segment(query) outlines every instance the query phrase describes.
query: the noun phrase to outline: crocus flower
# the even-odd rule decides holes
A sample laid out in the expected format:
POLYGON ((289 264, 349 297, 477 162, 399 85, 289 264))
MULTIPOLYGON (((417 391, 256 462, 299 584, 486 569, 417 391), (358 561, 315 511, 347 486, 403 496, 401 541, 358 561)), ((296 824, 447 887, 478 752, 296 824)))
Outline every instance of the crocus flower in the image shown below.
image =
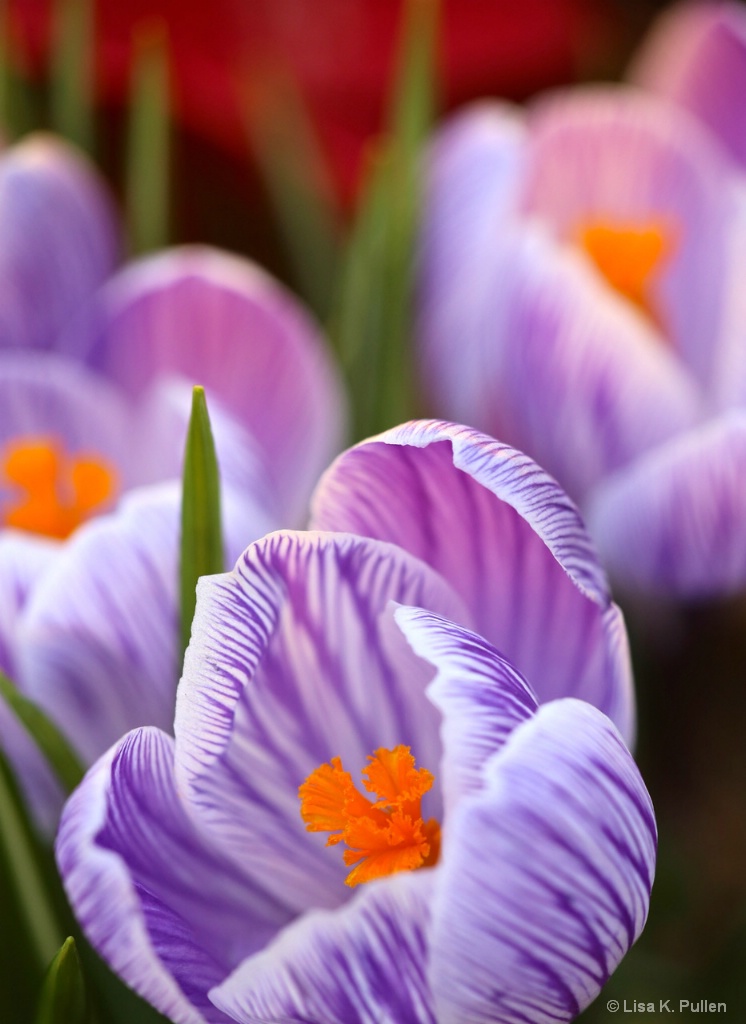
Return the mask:
POLYGON ((742 485, 746 440, 745 400, 746 316, 739 279, 744 250, 744 180, 708 132, 681 108, 627 87, 599 87, 558 93, 536 102, 523 113, 501 104, 482 104, 444 127, 430 152, 420 288, 421 360, 434 399, 449 416, 462 417, 523 449, 553 473, 580 504, 605 561, 621 585, 685 596, 726 592, 746 585, 746 491, 742 485))
MULTIPOLYGON (((252 263, 205 247, 174 249, 114 271, 116 219, 92 170, 66 146, 50 138, 22 144, 0 160, 0 191, 5 234, 0 243, 0 285, 5 301, 0 352, 0 584, 0 665, 61 724, 85 758, 91 759, 136 723, 170 724, 176 679, 175 631, 179 494, 175 482, 180 475, 192 384, 206 386, 225 491, 226 547, 231 562, 251 539, 279 526, 302 523, 312 483, 339 445, 343 416, 340 384, 317 330, 296 301, 252 263), (148 483, 165 485, 122 501, 130 491, 148 483), (153 635, 169 637, 157 653, 153 635), (138 533, 137 552, 128 547, 131 534, 138 533)), ((28 739, 0 707, 0 736, 32 793, 50 789, 33 782, 44 771, 29 766, 28 739)))
MULTIPOLYGON (((334 1024, 471 1021, 569 1021, 592 1000, 645 924, 654 863, 655 827, 650 800, 626 746, 610 721, 591 705, 570 697, 542 704, 515 666, 467 625, 472 617, 466 603, 436 571, 395 545, 349 534, 279 532, 251 544, 231 573, 201 580, 193 633, 177 698, 175 740, 150 727, 122 739, 92 768, 65 808, 57 843, 57 859, 70 900, 91 942, 125 980, 177 1024, 277 1021, 334 1024)), ((579 525, 546 498, 560 490, 514 453, 514 465, 503 448, 494 468, 513 480, 513 498, 531 500, 567 556, 590 571, 579 525)), ((538 623, 529 601, 516 609, 516 618, 538 623)), ((514 533, 505 539, 506 575, 511 576, 514 533)))
POLYGON ((689 2, 676 5, 665 11, 646 38, 640 52, 634 59, 630 74, 632 80, 677 102, 697 116, 718 138, 741 166, 746 166, 746 111, 742 102, 746 84, 746 12, 741 4, 730 2, 695 3, 689 2))

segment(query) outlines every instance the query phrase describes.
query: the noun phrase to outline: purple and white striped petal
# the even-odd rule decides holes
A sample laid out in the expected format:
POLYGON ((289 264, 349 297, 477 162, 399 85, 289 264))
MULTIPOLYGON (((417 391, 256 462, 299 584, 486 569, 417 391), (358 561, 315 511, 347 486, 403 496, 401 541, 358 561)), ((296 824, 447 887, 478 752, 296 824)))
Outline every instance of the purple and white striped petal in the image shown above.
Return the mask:
POLYGON ((489 407, 490 397, 485 391, 483 365, 495 343, 493 290, 495 286, 494 254, 518 208, 520 186, 525 167, 525 132, 517 110, 504 104, 484 102, 454 116, 436 136, 427 156, 423 225, 419 252, 418 323, 422 371, 430 393, 453 419, 473 424, 475 408, 489 407))
POLYGON ((703 121, 741 165, 746 165, 746 111, 743 100, 746 89, 746 14, 740 3, 690 3, 678 4, 664 12, 646 38, 630 72, 630 78, 645 88, 656 92, 682 105, 703 121))
POLYGON ((260 949, 289 918, 286 910, 251 884, 250 880, 216 851, 211 837, 200 834, 184 812, 173 774, 173 741, 155 729, 143 729, 130 734, 96 763, 65 807, 56 846, 57 861, 70 902, 89 940, 112 968, 133 988, 177 1024, 223 1024, 228 1018, 208 1001, 207 992, 253 951, 260 949))
POLYGON ((733 411, 658 448, 603 483, 589 504, 589 524, 611 573, 625 588, 650 590, 682 597, 701 597, 743 590, 746 581, 746 412, 733 411))
POLYGON ((443 744, 441 771, 445 817, 463 796, 483 788, 485 763, 501 748, 517 725, 533 716, 539 705, 526 681, 494 648, 478 635, 423 609, 400 607, 395 614, 395 619, 416 654, 434 666, 438 673, 427 689, 428 698, 442 711, 441 737, 443 744))
MULTIPOLYGON (((325 836, 304 830, 297 790, 311 772, 337 755, 355 780, 376 748, 409 745, 420 766, 431 767, 440 763, 439 714, 423 693, 433 671, 410 650, 388 608, 390 601, 428 607, 458 622, 468 621, 468 612, 446 583, 428 567, 397 547, 352 536, 281 532, 250 545, 232 573, 203 579, 198 586, 197 610, 178 695, 175 725, 177 777, 194 814, 232 858, 300 913, 312 906, 333 908, 345 899, 343 859, 325 848, 325 836)), ((426 798, 438 804, 438 786, 426 798)), ((439 816, 435 806, 426 816, 439 816)))
POLYGON ((342 440, 343 402, 338 376, 315 325, 291 295, 249 261, 204 247, 185 247, 150 257, 130 266, 110 281, 75 330, 84 340, 89 364, 118 383, 133 397, 141 396, 156 377, 181 377, 188 385, 201 384, 252 434, 262 448, 289 523, 302 519, 310 488, 342 440))
POLYGON ((617 608, 611 603, 605 576, 577 509, 556 482, 526 456, 467 427, 424 420, 393 429, 343 452, 323 477, 313 499, 312 526, 319 529, 345 531, 396 543, 436 569, 465 600, 478 631, 529 679, 540 701, 570 695, 589 700, 610 716, 627 736, 631 734, 633 714, 631 676, 623 624, 617 608))
POLYGON ((439 1023, 468 1021, 472 1024, 554 1024, 571 1021, 593 999, 642 930, 646 918, 655 864, 656 832, 651 801, 627 748, 609 721, 591 706, 572 699, 541 706, 533 719, 519 726, 486 767, 484 790, 463 800, 448 820, 432 910, 429 973, 439 1023))
POLYGON ((538 103, 529 113, 530 141, 529 171, 525 185, 524 209, 552 224, 563 239, 574 242, 588 222, 646 226, 662 224, 670 237, 671 252, 659 275, 651 280, 651 297, 665 334, 700 381, 709 387, 723 330, 724 301, 729 285, 729 237, 734 205, 738 202, 739 179, 716 143, 691 115, 670 103, 626 87, 597 87, 562 92, 538 103))
POLYGON ((576 501, 582 502, 587 491, 602 477, 655 445, 698 422, 705 412, 702 389, 665 341, 629 303, 599 284, 596 273, 578 253, 557 243, 534 226, 505 235, 493 259, 491 300, 493 345, 481 364, 484 399, 474 413, 489 430, 529 454, 558 479, 576 501))
POLYGON ((60 334, 82 305, 113 271, 121 244, 114 206, 101 179, 81 152, 53 135, 35 134, 0 155, 0 347, 29 347, 45 349, 58 348, 60 334))
POLYGON ((176 685, 180 673, 177 657, 178 614, 176 594, 179 496, 175 485, 132 492, 113 515, 97 518, 79 529, 61 550, 52 568, 38 585, 20 623, 18 646, 19 685, 29 696, 43 706, 71 740, 85 760, 90 762, 132 727, 151 723, 170 731, 173 720, 176 685))
POLYGON ((254 1024, 258 1021, 311 1024, 437 1024, 426 976, 428 909, 436 873, 430 870, 399 874, 384 882, 370 884, 343 908, 335 911, 317 911, 306 914, 285 930, 265 950, 246 961, 228 979, 210 993, 213 1002, 240 1024, 254 1024))

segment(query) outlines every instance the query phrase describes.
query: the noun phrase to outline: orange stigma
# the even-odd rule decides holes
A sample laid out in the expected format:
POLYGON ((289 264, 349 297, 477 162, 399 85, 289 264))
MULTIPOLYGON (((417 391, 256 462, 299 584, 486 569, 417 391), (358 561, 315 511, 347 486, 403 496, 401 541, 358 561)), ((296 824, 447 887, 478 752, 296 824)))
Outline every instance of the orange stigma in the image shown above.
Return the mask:
POLYGON ((612 288, 624 296, 641 310, 658 325, 660 320, 652 294, 652 286, 674 250, 675 241, 672 230, 661 222, 644 223, 614 222, 599 220, 582 224, 579 233, 580 243, 612 288))
POLYGON ((67 538, 79 525, 113 498, 117 490, 115 473, 105 462, 94 456, 70 456, 55 438, 25 438, 6 445, 0 461, 4 484, 11 485, 16 493, 2 507, 3 525, 59 539, 67 538))
POLYGON ((362 773, 366 790, 379 798, 374 802, 365 797, 356 787, 349 772, 345 771, 339 756, 313 771, 299 789, 302 817, 309 832, 330 832, 327 846, 345 842, 344 863, 352 868, 345 882, 351 887, 402 871, 436 864, 440 847, 440 825, 433 819, 424 822, 421 811, 421 797, 432 787, 433 775, 424 768, 417 769, 409 747, 401 745, 391 750, 381 748, 368 758, 368 764, 362 773))

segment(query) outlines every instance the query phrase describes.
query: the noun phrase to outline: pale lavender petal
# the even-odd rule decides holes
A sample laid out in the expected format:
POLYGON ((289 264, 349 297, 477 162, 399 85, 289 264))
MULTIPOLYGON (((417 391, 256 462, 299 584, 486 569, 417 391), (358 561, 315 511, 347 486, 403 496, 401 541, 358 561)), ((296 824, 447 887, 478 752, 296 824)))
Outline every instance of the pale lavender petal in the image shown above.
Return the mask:
MULTIPOLYGON (((423 564, 396 547, 352 536, 284 532, 270 535, 249 547, 230 574, 203 579, 199 584, 197 610, 176 704, 177 774, 195 815, 218 839, 227 853, 296 909, 337 906, 345 898, 345 870, 340 853, 326 848, 324 834, 307 832, 301 818, 298 789, 312 771, 338 755, 355 780, 376 748, 409 744, 418 764, 431 769, 440 762, 439 713, 423 694, 433 670, 412 653, 387 608, 391 601, 429 607, 455 621, 468 621, 468 613, 444 581, 423 564)), ((425 815, 438 817, 439 790, 426 795, 433 805, 425 815)))
POLYGON ((630 671, 623 626, 617 609, 611 603, 604 572, 576 508, 553 479, 523 454, 469 428, 433 421, 420 421, 395 428, 350 449, 337 459, 322 479, 314 497, 312 525, 320 529, 345 531, 396 543, 436 569, 466 601, 479 632, 526 677, 540 700, 570 695, 589 700, 611 716, 628 736, 633 718, 630 671))
POLYGON ((25 692, 46 709, 89 763, 132 727, 151 723, 170 731, 173 721, 176 685, 181 671, 178 663, 177 554, 180 494, 175 486, 134 491, 113 515, 103 516, 80 528, 65 546, 53 566, 36 589, 20 624, 18 646, 19 682, 25 692))
POLYGON ((627 302, 600 285, 595 273, 578 253, 557 243, 533 226, 505 237, 493 276, 497 282, 492 291, 493 347, 482 363, 482 376, 486 399, 474 412, 486 429, 524 450, 554 475, 575 500, 582 502, 586 493, 597 481, 646 450, 700 421, 704 413, 703 391, 663 337, 627 302))
MULTIPOLYGON (((626 87, 596 87, 562 92, 538 103, 530 114, 530 163, 524 200, 526 211, 548 220, 564 240, 577 242, 580 229, 591 221, 643 224, 664 223, 669 233, 673 250, 651 285, 651 298, 665 333, 698 378, 709 386, 723 326, 725 288, 728 282, 730 225, 740 180, 714 140, 686 111, 655 97, 626 87)), ((598 274, 599 285, 606 287, 603 278, 598 274)))
POLYGON ((181 377, 188 385, 201 384, 258 440, 289 522, 300 520, 312 485, 338 446, 341 438, 343 401, 338 377, 318 330, 294 298, 251 262, 209 248, 189 247, 156 255, 132 265, 109 283, 75 331, 85 338, 90 365, 119 383, 132 397, 141 396, 157 377, 181 377))
POLYGON ((479 636, 423 609, 401 607, 395 612, 395 619, 414 651, 438 670, 426 693, 443 714, 441 733, 444 753, 440 763, 446 818, 454 805, 466 794, 482 789, 484 785, 484 767, 489 758, 501 748, 517 725, 533 716, 538 707, 536 699, 526 681, 494 648, 479 636))
POLYGON ((429 973, 439 1023, 468 1021, 474 1024, 556 1024, 571 1021, 595 996, 644 927, 655 865, 656 831, 651 801, 629 752, 611 723, 590 705, 566 699, 542 706, 532 720, 520 726, 486 768, 485 790, 464 800, 446 822, 443 853, 433 902, 429 973))
POLYGON ((492 272, 494 252, 517 209, 525 160, 525 133, 516 110, 501 103, 482 103, 454 116, 436 136, 427 156, 422 234, 419 247, 418 324, 422 370, 430 394, 438 401, 439 407, 454 419, 472 423, 476 406, 490 405, 485 390, 483 365, 495 343, 493 291, 496 283, 492 272))
POLYGON ((264 1022, 297 1022, 311 1024, 437 1024, 426 976, 428 921, 435 871, 418 871, 398 875, 382 883, 368 885, 341 910, 309 912, 284 931, 267 949, 246 961, 239 969, 210 994, 215 1004, 241 1024, 264 1022))
POLYGON ((136 471, 136 455, 128 444, 128 424, 131 410, 124 396, 114 387, 69 359, 51 352, 0 352, 0 495, 8 498, 8 488, 3 478, 4 448, 10 442, 44 438, 59 441, 69 455, 95 455, 111 467, 121 488, 129 486, 136 471))
POLYGON ((0 696, 0 748, 10 764, 33 819, 43 835, 51 838, 55 832, 65 795, 54 773, 33 739, 0 696))
POLYGON ((630 78, 644 87, 666 96, 690 110, 712 130, 736 160, 746 166, 746 109, 742 98, 746 95, 746 13, 740 3, 690 3, 676 4, 664 13, 650 31, 631 69, 630 78))
POLYGON ((173 776, 173 741, 155 729, 142 729, 127 736, 93 767, 65 807, 56 846, 58 865, 70 902, 90 942, 111 967, 136 991, 177 1024, 221 1024, 228 1019, 209 1002, 206 993, 247 956, 264 945, 288 919, 287 911, 251 884, 250 880, 215 851, 212 837, 200 834, 184 812, 173 776))
POLYGON ((31 347, 47 349, 58 346, 58 335, 83 304, 113 271, 120 246, 119 234, 114 205, 95 169, 77 149, 53 135, 34 134, 1 155, 0 166, 0 347, 31 347))
POLYGON ((738 411, 721 416, 707 425, 671 441, 604 482, 589 505, 589 522, 610 571, 622 587, 657 591, 684 597, 700 597, 743 590, 746 578, 746 413, 738 411))
MULTIPOLYGON (((239 535, 240 545, 229 544, 229 558, 227 564, 232 564, 249 543, 270 530, 283 525, 279 502, 264 455, 255 439, 240 422, 226 412, 220 401, 208 393, 206 399, 218 463, 224 519, 229 518, 226 513, 232 508, 244 523, 239 535)), ((138 422, 133 427, 133 440, 140 455, 138 466, 139 483, 153 483, 167 479, 182 479, 185 448, 192 403, 192 389, 183 379, 163 378, 154 382, 137 409, 138 422)))
POLYGON ((60 542, 51 539, 20 531, 6 529, 0 532, 0 670, 15 679, 17 665, 16 660, 19 621, 29 598, 40 581, 54 563, 60 549, 60 542))
MULTIPOLYGON (((15 682, 18 678, 17 654, 19 639, 19 623, 30 595, 58 556, 59 542, 16 531, 5 530, 0 533, 0 671, 4 672, 15 682)), ((9 760, 36 821, 45 833, 52 834, 56 826, 63 800, 63 793, 50 767, 27 732, 0 698, 0 745, 9 760)))

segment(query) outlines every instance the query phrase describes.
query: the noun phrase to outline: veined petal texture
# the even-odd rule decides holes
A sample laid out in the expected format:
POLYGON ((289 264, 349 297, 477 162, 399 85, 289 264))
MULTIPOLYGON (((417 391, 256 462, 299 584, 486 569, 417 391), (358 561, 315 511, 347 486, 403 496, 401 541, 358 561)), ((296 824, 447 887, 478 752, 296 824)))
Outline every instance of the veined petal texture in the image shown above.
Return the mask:
POLYGON ((420 421, 398 427, 358 445, 339 456, 321 480, 313 498, 311 525, 319 529, 352 532, 397 544, 437 570, 463 598, 479 631, 527 677, 541 701, 571 694, 590 701, 614 719, 625 734, 631 736, 633 715, 630 665, 619 609, 611 602, 604 573, 576 507, 553 479, 523 454, 469 428, 437 421, 420 421))
POLYGON ((654 870, 657 832, 649 796, 623 741, 609 721, 588 704, 563 699, 540 707, 535 717, 518 728, 486 767, 484 790, 460 802, 449 822, 436 891, 433 899, 429 973, 439 1024, 509 1024, 569 1022, 592 1001, 645 925, 654 870))
POLYGON ((252 262, 205 247, 187 247, 162 253, 131 265, 110 281, 75 328, 91 366, 115 381, 131 396, 140 396, 156 377, 176 376, 205 387, 259 442, 290 525, 301 521, 314 480, 340 445, 344 416, 342 392, 338 376, 318 330, 296 300, 252 262))
POLYGON ((126 737, 97 762, 66 806, 57 841, 57 859, 72 904, 89 940, 128 984, 177 1024, 221 1024, 228 1019, 207 1000, 207 991, 221 980, 245 956, 264 945, 277 928, 287 921, 288 913, 221 854, 210 839, 201 834, 185 812, 173 774, 173 741, 155 729, 140 729, 126 737))
MULTIPOLYGON (((178 694, 175 724, 177 776, 195 817, 219 836, 224 850, 297 911, 317 906, 335 907, 344 897, 345 866, 325 849, 323 835, 307 832, 299 814, 298 789, 313 770, 337 756, 356 778, 371 754, 380 747, 411 746, 420 765, 439 763, 438 713, 423 694, 432 671, 412 653, 393 620, 389 602, 423 605, 460 622, 469 622, 468 612, 446 582, 420 561, 395 546, 350 535, 279 532, 250 546, 230 574, 205 578, 199 583, 197 611, 178 694), (308 886, 309 873, 315 878, 312 893, 308 886)), ((439 803, 439 786, 427 795, 439 803)))
POLYGON ((82 153, 60 138, 40 133, 32 135, 0 154, 0 347, 59 348, 59 336, 82 305, 113 271, 121 244, 114 206, 95 170, 82 153))

